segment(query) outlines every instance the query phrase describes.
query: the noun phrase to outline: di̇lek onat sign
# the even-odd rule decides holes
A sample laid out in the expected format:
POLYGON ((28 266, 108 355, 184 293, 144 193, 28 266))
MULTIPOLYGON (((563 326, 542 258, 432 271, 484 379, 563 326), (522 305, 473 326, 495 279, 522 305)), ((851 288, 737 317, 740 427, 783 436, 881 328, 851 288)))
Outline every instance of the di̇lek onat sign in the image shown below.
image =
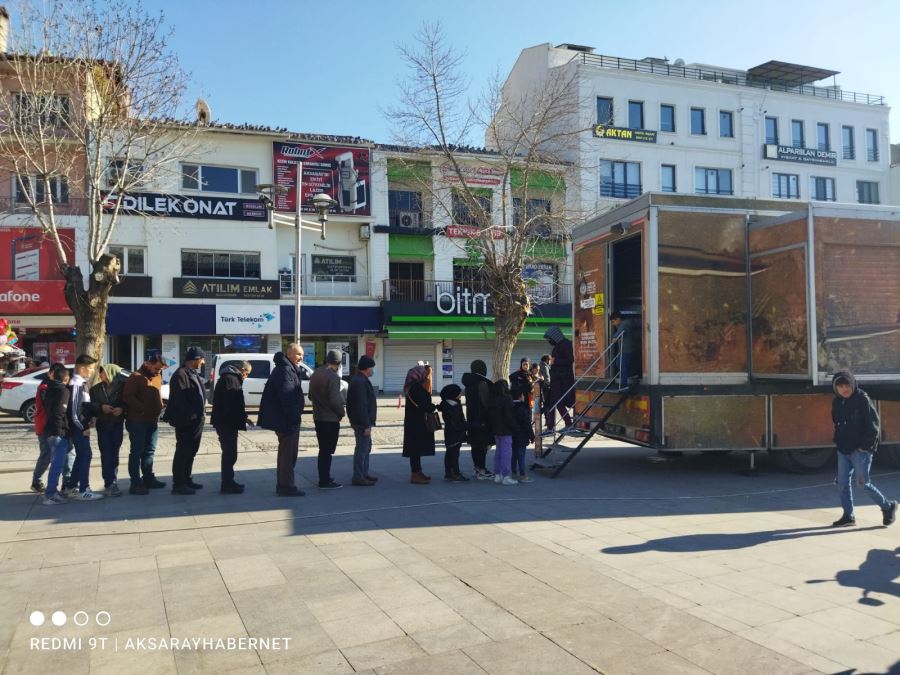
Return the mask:
POLYGON ((489 316, 488 305, 490 294, 475 292, 468 288, 453 286, 450 290, 440 284, 435 284, 436 307, 439 313, 446 315, 489 316))

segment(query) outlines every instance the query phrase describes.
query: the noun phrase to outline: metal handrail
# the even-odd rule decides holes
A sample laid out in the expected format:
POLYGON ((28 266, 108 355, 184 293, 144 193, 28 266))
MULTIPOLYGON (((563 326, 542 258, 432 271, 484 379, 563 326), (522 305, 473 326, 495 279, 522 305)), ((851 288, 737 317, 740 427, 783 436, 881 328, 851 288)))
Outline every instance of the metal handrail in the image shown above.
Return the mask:
POLYGON ((845 91, 835 87, 820 87, 752 77, 748 74, 689 67, 651 61, 639 60, 603 55, 582 53, 575 56, 573 60, 581 60, 583 64, 597 67, 648 73, 652 74, 763 89, 869 105, 886 105, 885 96, 845 91))

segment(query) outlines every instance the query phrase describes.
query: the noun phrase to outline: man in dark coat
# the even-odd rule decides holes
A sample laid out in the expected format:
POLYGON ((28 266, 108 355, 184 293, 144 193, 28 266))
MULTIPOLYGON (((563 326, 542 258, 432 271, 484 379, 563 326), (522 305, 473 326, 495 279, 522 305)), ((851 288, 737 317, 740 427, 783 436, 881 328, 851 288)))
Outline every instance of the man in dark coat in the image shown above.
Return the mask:
POLYGON ((833 523, 834 528, 855 525, 852 485, 854 474, 859 483, 866 491, 873 502, 881 508, 883 515, 883 523, 886 527, 894 522, 897 509, 897 502, 886 499, 870 479, 870 470, 874 454, 877 449, 880 432, 880 420, 874 405, 866 393, 858 387, 856 379, 848 370, 836 374, 833 379, 833 387, 835 394, 832 405, 832 418, 834 426, 834 441, 837 448, 838 468, 837 481, 840 491, 843 514, 841 518, 833 523))
POLYGON ((489 408, 490 404, 492 385, 491 381, 486 377, 487 369, 485 362, 479 359, 472 362, 470 372, 463 374, 462 383, 465 389, 467 430, 471 451, 475 478, 479 480, 491 480, 495 477, 486 467, 486 458, 489 447, 494 444, 494 437, 491 425, 489 408))
POLYGON ((340 489, 342 485, 331 476, 332 457, 336 449, 339 437, 340 422, 344 415, 344 405, 340 391, 341 380, 337 373, 341 366, 343 356, 341 350, 333 349, 328 351, 325 364, 317 369, 310 378, 309 389, 309 397, 312 403, 315 430, 319 446, 318 461, 319 489, 340 489))
POLYGON ((242 384, 251 371, 251 364, 245 361, 238 364, 232 361, 222 367, 214 390, 211 422, 218 435, 222 452, 221 461, 221 482, 220 493, 225 494, 239 494, 244 492, 244 485, 236 482, 234 476, 234 468, 238 452, 238 431, 246 431, 248 421, 242 384))
POLYGON ((370 380, 376 364, 371 357, 364 355, 359 360, 356 373, 350 381, 347 402, 347 415, 355 435, 355 443, 352 484, 356 486, 373 486, 378 479, 369 473, 369 461, 372 444, 371 434, 377 418, 377 399, 370 380))
POLYGON ((610 323, 614 330, 612 339, 619 342, 615 356, 619 357, 620 364, 619 371, 620 389, 627 389, 629 385, 629 378, 637 371, 638 346, 636 338, 637 328, 632 321, 624 318, 621 312, 615 310, 610 316, 610 323))
POLYGON ((553 406, 561 414, 567 427, 572 427, 572 419, 567 409, 575 405, 574 376, 574 354, 572 344, 557 326, 553 326, 545 332, 544 337, 552 347, 550 372, 551 384, 549 415, 548 422, 555 428, 555 415, 553 411, 553 406))
POLYGON ((431 396, 432 386, 432 370, 430 364, 419 362, 420 363, 408 371, 404 387, 406 403, 404 414, 403 457, 409 458, 411 471, 411 484, 430 484, 430 476, 423 474, 421 460, 422 456, 435 456, 435 444, 434 431, 426 426, 425 416, 434 413, 435 409, 431 396))
POLYGON ((278 352, 274 356, 275 367, 268 379, 262 395, 258 420, 259 426, 276 432, 278 441, 276 493, 281 496, 303 496, 304 492, 296 487, 294 471, 299 450, 299 438, 301 417, 305 403, 298 364, 303 360, 303 349, 299 344, 291 343, 284 353, 278 352))
POLYGON ((201 348, 194 346, 188 348, 183 365, 175 371, 170 381, 170 395, 164 419, 175 428, 176 444, 172 467, 173 483, 172 494, 191 495, 204 486, 192 480, 192 466, 200 445, 205 422, 206 390, 199 376, 199 369, 205 364, 205 353, 201 348))

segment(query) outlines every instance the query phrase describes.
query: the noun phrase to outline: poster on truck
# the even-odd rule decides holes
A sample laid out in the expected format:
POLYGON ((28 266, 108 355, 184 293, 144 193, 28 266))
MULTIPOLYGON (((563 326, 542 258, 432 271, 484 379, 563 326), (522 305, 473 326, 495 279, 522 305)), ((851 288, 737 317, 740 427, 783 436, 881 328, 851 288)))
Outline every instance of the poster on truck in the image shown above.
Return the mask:
POLYGON ((315 143, 274 142, 273 146, 274 182, 276 186, 275 210, 296 213, 297 177, 298 164, 302 163, 301 212, 306 213, 316 213, 311 200, 316 194, 325 193, 337 202, 331 213, 353 216, 371 216, 370 150, 364 147, 342 146, 332 146, 315 143))

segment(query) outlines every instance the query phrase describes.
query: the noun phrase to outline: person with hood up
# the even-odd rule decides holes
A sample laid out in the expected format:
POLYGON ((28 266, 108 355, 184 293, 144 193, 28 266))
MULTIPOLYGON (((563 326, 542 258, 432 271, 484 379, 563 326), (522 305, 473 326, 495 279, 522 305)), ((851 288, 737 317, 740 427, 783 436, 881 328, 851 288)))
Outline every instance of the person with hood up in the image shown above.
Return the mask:
POLYGON ((275 366, 267 381, 262 395, 258 419, 258 425, 262 428, 275 431, 278 440, 277 463, 276 494, 280 496, 304 496, 304 492, 295 486, 295 469, 299 447, 299 440, 301 417, 305 403, 305 399, 301 386, 301 378, 298 364, 302 361, 304 351, 298 343, 291 343, 285 351, 276 353, 273 358, 275 366))
POLYGON ((574 354, 572 344, 564 335, 559 327, 553 325, 545 332, 544 337, 552 346, 550 372, 550 401, 547 406, 548 426, 553 429, 556 423, 554 408, 561 414, 567 427, 572 427, 572 419, 568 411, 575 403, 574 354))
POLYGON ((486 377, 487 367, 483 360, 478 359, 471 363, 470 372, 463 374, 462 383, 465 389, 467 429, 468 440, 470 445, 475 478, 479 480, 492 480, 495 475, 486 468, 486 461, 488 449, 494 443, 494 439, 490 417, 490 405, 492 382, 486 377))
POLYGON ((461 446, 466 441, 467 425, 461 401, 462 390, 458 385, 449 384, 440 391, 441 402, 437 408, 442 413, 445 443, 445 454, 444 459, 445 473, 444 480, 454 482, 465 482, 469 480, 461 474, 459 467, 459 459, 461 446))
POLYGON ((432 381, 432 370, 430 365, 424 362, 420 362, 408 371, 403 389, 405 396, 403 447, 402 456, 409 458, 411 470, 411 484, 430 484, 430 477, 422 472, 421 457, 435 455, 435 445, 434 432, 426 426, 425 415, 434 413, 435 407, 431 399, 432 381))
POLYGON ((122 400, 122 394, 127 377, 122 373, 122 368, 115 364, 102 364, 99 369, 99 382, 90 388, 90 396, 96 418, 97 441, 100 453, 104 492, 107 497, 120 497, 121 492, 117 484, 117 473, 119 465, 119 456, 124 434, 125 410, 122 400))
POLYGON ((880 422, 877 411, 867 394, 859 387, 853 374, 844 370, 835 375, 832 382, 835 395, 832 404, 832 418, 834 426, 834 441, 837 449, 838 469, 837 481, 840 492, 843 516, 832 524, 835 528, 855 525, 855 519, 852 486, 854 474, 859 485, 864 488, 874 503, 881 508, 885 527, 892 524, 896 518, 897 502, 886 499, 870 480, 870 470, 880 433, 880 422))
POLYGON ((494 461, 494 483, 506 485, 514 485, 518 482, 511 477, 512 443, 516 425, 512 399, 508 380, 500 380, 493 384, 490 408, 490 415, 496 446, 494 461))
POLYGON ((222 367, 214 389, 211 422, 217 433, 222 453, 221 458, 221 477, 220 494, 240 494, 244 492, 244 485, 236 482, 234 471, 238 453, 238 432, 247 430, 248 418, 246 411, 243 389, 243 383, 253 368, 248 361, 241 362, 229 362, 222 367))

